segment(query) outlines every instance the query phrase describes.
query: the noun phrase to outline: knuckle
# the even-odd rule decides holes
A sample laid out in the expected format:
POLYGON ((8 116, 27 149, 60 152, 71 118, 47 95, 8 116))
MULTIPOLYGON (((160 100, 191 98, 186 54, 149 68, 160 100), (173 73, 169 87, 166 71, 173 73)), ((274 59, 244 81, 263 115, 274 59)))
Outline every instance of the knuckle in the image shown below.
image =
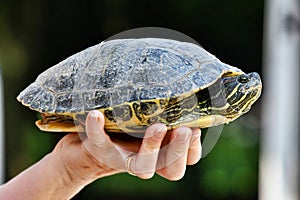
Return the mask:
POLYGON ((158 139, 154 137, 149 138, 145 139, 145 145, 146 149, 151 150, 149 151, 153 151, 159 149, 161 145, 161 140, 158 139))
POLYGON ((150 178, 151 178, 155 172, 156 164, 156 160, 157 159, 153 158, 153 154, 151 153, 152 154, 138 155, 138 156, 136 160, 133 160, 131 167, 132 172, 133 172, 139 176, 143 176, 146 180, 148 176, 150 178))
POLYGON ((175 147, 170 150, 172 150, 172 154, 176 155, 176 157, 180 157, 185 153, 188 151, 189 145, 185 143, 185 144, 180 145, 180 143, 177 143, 177 145, 175 145, 175 147))

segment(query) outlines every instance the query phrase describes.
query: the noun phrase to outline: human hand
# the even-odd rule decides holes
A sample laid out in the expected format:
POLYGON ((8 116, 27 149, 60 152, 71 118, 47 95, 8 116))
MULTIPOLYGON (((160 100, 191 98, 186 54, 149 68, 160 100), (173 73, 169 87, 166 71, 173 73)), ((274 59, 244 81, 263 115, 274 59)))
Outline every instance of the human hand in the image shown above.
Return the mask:
POLYGON ((191 165, 197 163, 201 157, 200 129, 192 129, 185 127, 180 127, 171 131, 167 131, 167 127, 163 124, 154 124, 147 128, 143 139, 138 138, 128 141, 119 140, 109 137, 104 130, 104 116, 98 111, 92 111, 87 115, 86 126, 86 133, 79 134, 80 138, 74 134, 62 139, 73 141, 76 146, 75 148, 69 147, 69 155, 64 157, 68 169, 72 170, 71 174, 74 173, 83 177, 92 173, 86 174, 89 167, 97 172, 97 178, 126 171, 143 179, 149 179, 156 173, 169 180, 178 180, 182 178, 186 169, 186 165, 191 165), (82 168, 83 164, 86 168, 82 168))

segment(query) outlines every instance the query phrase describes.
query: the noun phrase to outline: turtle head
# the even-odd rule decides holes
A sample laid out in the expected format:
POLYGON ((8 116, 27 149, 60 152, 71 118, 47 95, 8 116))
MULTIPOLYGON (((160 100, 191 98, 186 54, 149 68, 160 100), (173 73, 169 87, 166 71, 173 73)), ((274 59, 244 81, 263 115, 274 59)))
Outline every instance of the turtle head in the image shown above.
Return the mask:
POLYGON ((235 76, 233 76, 223 77, 222 82, 226 92, 226 98, 228 105, 226 113, 226 117, 231 118, 236 118, 241 115, 249 111, 252 105, 259 97, 261 93, 262 87, 262 83, 259 74, 255 72, 251 72, 253 73, 243 74, 245 73, 235 76))

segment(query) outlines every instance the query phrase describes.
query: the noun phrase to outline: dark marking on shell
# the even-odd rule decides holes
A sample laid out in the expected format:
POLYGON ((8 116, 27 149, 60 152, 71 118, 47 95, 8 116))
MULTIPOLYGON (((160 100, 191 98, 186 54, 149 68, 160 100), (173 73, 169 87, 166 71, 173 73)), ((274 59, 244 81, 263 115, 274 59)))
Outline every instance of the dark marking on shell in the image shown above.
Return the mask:
MULTIPOLYGON (((134 126, 126 126, 126 129, 128 129, 136 131, 143 133, 145 133, 145 132, 148 127, 147 125, 138 125, 134 126)), ((144 134, 139 137, 136 136, 138 135, 135 135, 135 138, 142 138, 144 134)))
POLYGON ((159 117, 166 120, 166 122, 171 123, 175 123, 181 116, 181 112, 180 107, 181 106, 177 105, 171 110, 165 110, 162 114, 161 113, 159 117))
POLYGON ((132 105, 133 109, 135 113, 135 116, 140 120, 138 121, 143 121, 143 116, 142 118, 140 106, 138 103, 134 102, 132 105))
POLYGON ((83 113, 85 114, 76 114, 75 117, 76 121, 79 122, 81 123, 79 124, 85 124, 86 119, 87 115, 87 113, 83 113))
POLYGON ((183 110, 190 110, 195 108, 198 102, 198 100, 196 96, 196 95, 193 94, 191 95, 190 96, 183 99, 179 102, 180 108, 183 110))
POLYGON ((116 122, 116 119, 114 115, 113 114, 112 110, 107 110, 109 109, 105 110, 104 109, 104 114, 107 119, 113 122, 116 122))
POLYGON ((104 113, 107 118, 112 121, 117 123, 121 122, 125 122, 130 120, 132 117, 132 111, 130 106, 128 105, 123 105, 119 106, 116 106, 111 109, 113 110, 105 110, 104 113))
POLYGON ((154 114, 157 110, 158 109, 158 105, 154 102, 141 102, 140 105, 141 113, 144 115, 150 115, 154 114))
POLYGON ((147 122, 148 124, 152 124, 156 123, 161 122, 159 116, 154 116, 150 118, 149 118, 147 122))

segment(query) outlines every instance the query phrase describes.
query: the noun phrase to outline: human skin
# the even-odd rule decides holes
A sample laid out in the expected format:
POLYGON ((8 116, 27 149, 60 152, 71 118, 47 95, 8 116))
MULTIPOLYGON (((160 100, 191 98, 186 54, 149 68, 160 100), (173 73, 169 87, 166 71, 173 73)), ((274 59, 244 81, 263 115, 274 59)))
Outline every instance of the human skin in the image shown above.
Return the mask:
POLYGON ((104 130, 104 117, 99 111, 92 111, 87 115, 86 126, 86 133, 71 133, 63 137, 57 144, 53 151, 36 163, 0 187, 0 199, 10 200, 11 199, 28 199, 32 200, 49 199, 53 200, 58 199, 69 199, 76 195, 82 188, 97 179, 114 174, 126 172, 125 162, 129 156, 133 156, 130 165, 130 173, 142 179, 149 179, 156 173, 165 178, 174 181, 182 178, 186 170, 186 165, 192 165, 198 162, 201 157, 200 129, 192 129, 185 127, 180 127, 171 131, 167 131, 167 127, 162 124, 154 124, 147 128, 143 139, 138 139, 131 142, 113 139, 108 136, 104 130))

